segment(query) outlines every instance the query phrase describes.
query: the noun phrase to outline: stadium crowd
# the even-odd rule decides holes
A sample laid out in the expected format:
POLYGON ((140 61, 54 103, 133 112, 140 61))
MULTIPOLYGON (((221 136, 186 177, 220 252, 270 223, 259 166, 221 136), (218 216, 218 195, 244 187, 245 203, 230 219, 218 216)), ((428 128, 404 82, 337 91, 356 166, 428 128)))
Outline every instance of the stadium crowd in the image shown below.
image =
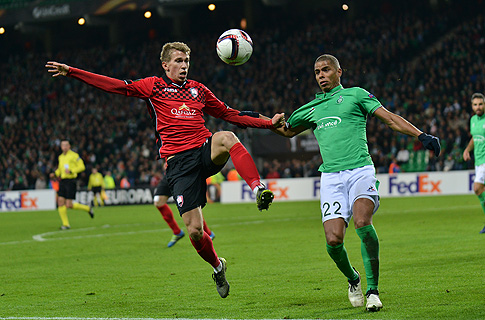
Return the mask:
MULTIPOLYGON (((102 172, 111 171, 118 185, 123 177, 132 185, 156 184, 163 166, 156 159, 153 129, 143 101, 105 94, 76 81, 53 81, 44 69, 45 61, 55 60, 121 79, 134 79, 162 73, 157 57, 165 41, 182 40, 192 48, 190 78, 201 81, 222 100, 238 110, 254 110, 267 115, 285 111, 288 116, 297 108, 313 98, 318 89, 312 70, 314 59, 322 53, 331 53, 339 59, 344 71, 342 79, 344 87, 359 86, 371 91, 389 110, 402 115, 423 130, 441 138, 443 152, 441 158, 430 157, 426 170, 453 170, 470 168, 473 164, 463 162, 461 155, 469 140, 470 98, 473 92, 483 92, 485 88, 485 17, 482 11, 465 6, 451 6, 432 12, 427 8, 417 7, 406 11, 384 8, 379 15, 350 19, 335 15, 308 17, 296 19, 269 18, 260 28, 249 31, 253 39, 255 50, 249 62, 241 67, 229 67, 218 60, 213 46, 219 34, 195 34, 189 39, 171 39, 166 37, 133 45, 124 44, 109 48, 99 47, 60 50, 52 56, 41 52, 12 53, 0 66, 0 190, 13 190, 49 187, 48 174, 56 169, 61 139, 69 136, 73 149, 83 157, 87 169, 80 177, 81 187, 86 186, 90 170, 94 165, 102 172)), ((407 137, 395 134, 371 117, 367 129, 369 148, 378 172, 386 172, 394 157, 406 163, 406 153, 422 149, 422 145, 407 137)), ((290 177, 318 175, 319 155, 309 161, 300 159, 297 154, 289 154, 287 159, 263 159, 260 171, 264 177, 290 177)), ((207 116, 207 127, 213 131, 230 129, 250 148, 252 139, 267 132, 239 128, 207 116)))

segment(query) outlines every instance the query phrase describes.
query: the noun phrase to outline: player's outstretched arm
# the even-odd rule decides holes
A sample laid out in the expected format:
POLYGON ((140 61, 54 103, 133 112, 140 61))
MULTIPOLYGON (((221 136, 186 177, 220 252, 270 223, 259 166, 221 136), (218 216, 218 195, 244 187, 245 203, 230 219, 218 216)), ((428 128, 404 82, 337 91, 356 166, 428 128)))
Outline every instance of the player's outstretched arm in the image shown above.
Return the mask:
POLYGON ((464 161, 467 161, 471 160, 471 157, 470 153, 474 148, 474 142, 473 138, 472 138, 469 143, 465 149, 463 153, 463 157, 464 161))
MULTIPOLYGON (((303 126, 299 126, 294 128, 289 125, 286 121, 284 117, 284 112, 283 114, 283 119, 281 120, 284 120, 283 125, 274 128, 272 131, 277 134, 286 137, 290 138, 308 129, 309 128, 307 128, 303 126)), ((269 120, 270 118, 260 114, 258 114, 261 119, 269 120)))
POLYGON ((60 75, 65 76, 67 75, 70 68, 68 65, 59 63, 54 61, 50 61, 46 63, 45 67, 48 68, 48 72, 50 73, 54 73, 52 75, 52 77, 56 77, 60 75))
POLYGON ((379 107, 374 113, 374 115, 389 126, 393 130, 410 136, 417 137, 421 141, 425 148, 434 151, 435 155, 439 156, 441 151, 441 147, 439 142, 439 138, 433 136, 425 133, 418 129, 412 124, 400 116, 393 113, 389 111, 383 107, 379 107))

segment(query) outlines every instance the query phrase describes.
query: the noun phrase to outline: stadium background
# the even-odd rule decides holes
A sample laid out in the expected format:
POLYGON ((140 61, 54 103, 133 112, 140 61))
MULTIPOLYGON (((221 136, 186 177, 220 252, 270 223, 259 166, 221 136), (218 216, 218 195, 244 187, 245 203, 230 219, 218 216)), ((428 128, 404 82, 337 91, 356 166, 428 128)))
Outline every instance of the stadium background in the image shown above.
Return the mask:
MULTIPOLYGON (((473 92, 485 92, 485 37, 484 0, 460 1, 373 1, 371 6, 367 1, 290 1, 280 0, 215 1, 216 11, 208 11, 208 1, 68 1, 1 1, 0 5, 0 97, 0 190, 31 189, 48 185, 48 174, 56 168, 60 137, 72 138, 73 149, 81 154, 88 169, 80 176, 79 185, 85 188, 91 167, 98 166, 103 173, 110 169, 118 182, 124 175, 135 185, 155 184, 160 177, 161 165, 155 158, 152 130, 143 102, 107 94, 69 79, 51 79, 43 66, 47 60, 56 60, 88 70, 122 79, 132 79, 161 74, 158 57, 161 47, 166 41, 185 41, 192 49, 190 78, 203 82, 222 100, 237 109, 255 110, 270 116, 276 112, 291 112, 312 98, 318 89, 312 73, 313 60, 325 51, 338 57, 344 70, 342 85, 364 87, 373 93, 390 110, 402 115, 424 131, 442 138, 443 155, 436 159, 423 150, 420 143, 395 133, 374 119, 369 119, 368 132, 369 147, 378 172, 386 172, 393 158, 397 158, 405 171, 446 171, 472 168, 473 162, 463 163, 461 154, 469 140, 470 97, 473 92), (241 67, 227 66, 218 59, 214 48, 217 37, 226 29, 240 27, 242 18, 248 23, 246 29, 254 40, 254 52, 249 62, 241 67), (153 13, 149 20, 142 15, 147 9, 153 13), (79 17, 84 17, 86 24, 78 25, 79 17), (345 12, 341 7, 345 2, 350 6, 345 12)), ((320 159, 312 135, 303 135, 292 142, 261 130, 243 130, 213 118, 206 118, 209 130, 233 130, 252 153, 263 177, 285 177, 316 176, 320 159)))

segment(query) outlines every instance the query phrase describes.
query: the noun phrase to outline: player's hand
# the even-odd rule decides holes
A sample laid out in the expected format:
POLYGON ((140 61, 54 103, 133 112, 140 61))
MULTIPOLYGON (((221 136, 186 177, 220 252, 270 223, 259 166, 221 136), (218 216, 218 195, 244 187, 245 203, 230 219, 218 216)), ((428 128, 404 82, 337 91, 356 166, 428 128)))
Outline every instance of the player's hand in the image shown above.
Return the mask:
POLYGON ((55 179, 55 174, 54 173, 50 173, 49 175, 50 179, 55 179))
POLYGON ((464 161, 468 161, 471 160, 471 156, 469 151, 465 149, 463 153, 463 157, 464 161))
POLYGON ((272 121, 274 128, 279 128, 284 126, 286 122, 285 119, 285 114, 283 113, 278 113, 280 114, 275 114, 273 118, 272 117, 272 121))
POLYGON ((52 61, 50 61, 44 66, 49 69, 48 70, 49 73, 53 73, 52 77, 56 77, 60 75, 65 76, 66 76, 68 72, 70 67, 67 65, 52 61))
POLYGON ((425 133, 423 133, 418 136, 418 139, 421 141, 425 148, 434 151, 435 155, 438 156, 440 155, 441 148, 439 140, 440 139, 436 137, 425 133))

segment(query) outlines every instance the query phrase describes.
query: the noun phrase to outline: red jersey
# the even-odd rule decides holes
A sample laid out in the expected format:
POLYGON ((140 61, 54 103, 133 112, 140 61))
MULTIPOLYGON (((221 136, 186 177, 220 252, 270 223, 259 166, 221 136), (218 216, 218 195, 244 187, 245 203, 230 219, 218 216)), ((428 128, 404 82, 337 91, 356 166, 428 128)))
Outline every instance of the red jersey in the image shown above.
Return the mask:
POLYGON ((230 123, 245 127, 266 128, 273 128, 272 121, 245 116, 239 116, 239 111, 231 108, 222 102, 205 86, 197 81, 187 80, 181 85, 174 83, 165 74, 160 77, 149 77, 137 80, 120 80, 88 72, 77 68, 69 67, 68 76, 82 81, 90 85, 110 93, 115 93, 142 99, 146 101, 149 114, 156 132, 156 139, 158 150, 158 154, 162 159, 183 151, 200 147, 213 134, 204 126, 203 112, 215 117, 220 118, 230 123))

